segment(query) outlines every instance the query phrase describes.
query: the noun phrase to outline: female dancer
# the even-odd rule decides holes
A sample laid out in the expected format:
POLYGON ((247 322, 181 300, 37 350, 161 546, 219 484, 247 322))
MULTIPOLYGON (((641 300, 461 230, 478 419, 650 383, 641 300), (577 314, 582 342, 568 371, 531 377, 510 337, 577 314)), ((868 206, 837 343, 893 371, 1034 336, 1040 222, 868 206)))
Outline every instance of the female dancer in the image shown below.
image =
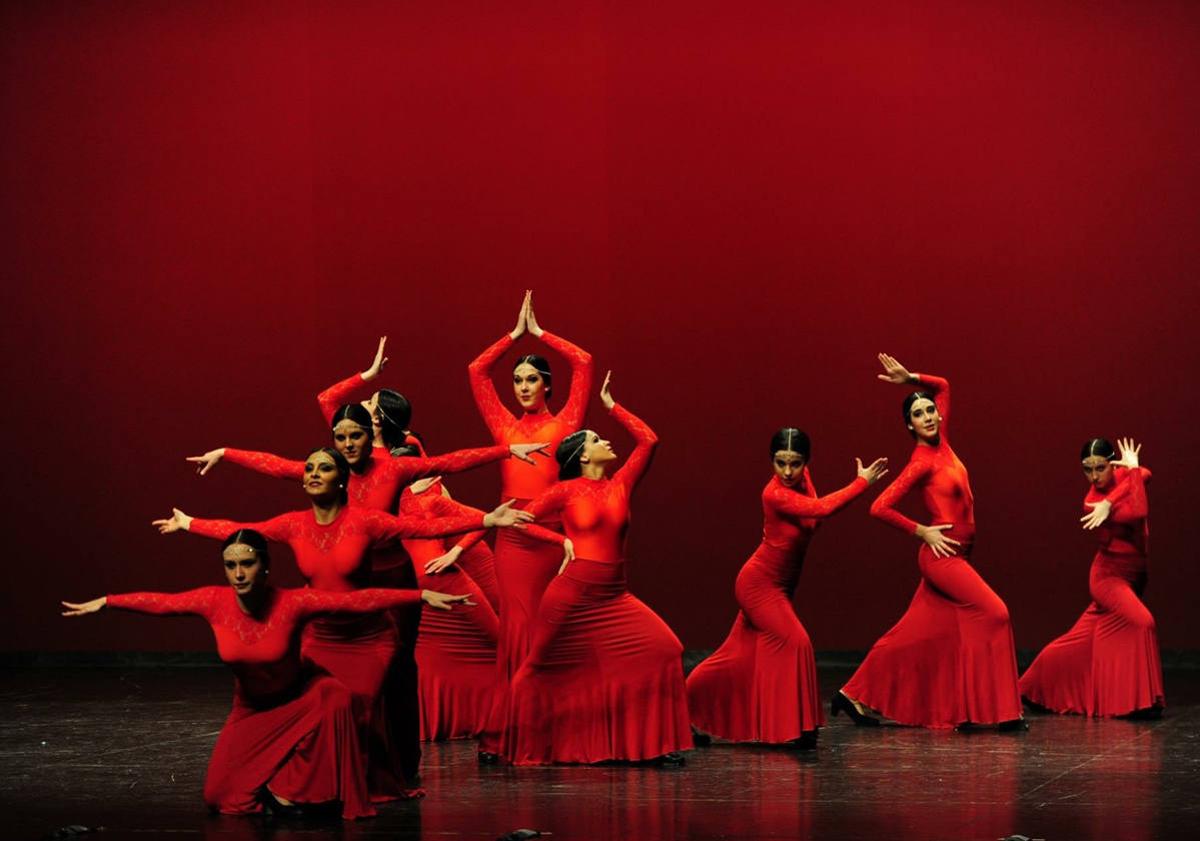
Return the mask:
POLYGON ((1148 503, 1144 486, 1151 472, 1139 465, 1140 446, 1127 439, 1118 439, 1119 460, 1110 441, 1095 438, 1084 445, 1081 455, 1084 473, 1091 486, 1083 504, 1090 510, 1082 519, 1085 529, 1099 529, 1100 545, 1091 567, 1089 589, 1093 602, 1068 632, 1044 648, 1018 682, 1022 696, 1028 703, 1054 712, 1113 717, 1118 716, 1157 717, 1165 705, 1155 621, 1140 598, 1147 579, 1148 503))
MULTIPOLYGON (((403 537, 432 537, 494 526, 520 526, 532 517, 505 504, 485 516, 472 515, 440 520, 410 520, 361 506, 346 505, 346 490, 352 471, 338 451, 324 448, 312 451, 305 463, 304 488, 312 503, 311 511, 290 512, 259 524, 244 524, 223 520, 194 519, 175 508, 172 518, 153 522, 164 533, 185 530, 216 538, 240 528, 256 528, 270 539, 288 543, 295 554, 298 567, 313 588, 342 592, 367 586, 371 575, 369 552, 372 546, 403 537)), ((409 759, 397 753, 386 716, 376 706, 385 674, 397 648, 397 626, 387 614, 371 614, 351 619, 330 617, 306 625, 302 653, 341 681, 361 700, 364 719, 373 728, 369 748, 370 787, 374 798, 420 796, 415 784, 416 769, 409 759)))
POLYGON ((301 805, 339 802, 342 816, 349 819, 374 815, 367 793, 350 692, 339 682, 301 660, 299 627, 311 617, 332 612, 364 613, 422 600, 433 607, 450 610, 454 603, 469 604, 467 595, 448 595, 431 591, 366 589, 343 593, 314 589, 276 589, 269 584, 269 555, 266 541, 260 533, 246 529, 230 534, 221 546, 228 587, 211 586, 176 594, 138 593, 105 596, 82 603, 63 602, 65 616, 82 616, 109 607, 154 614, 197 614, 210 622, 221 659, 230 665, 235 675, 234 706, 218 737, 207 772, 203 798, 213 809, 230 814, 258 813, 264 807, 287 812, 301 805))
MULTIPOLYGON (((494 440, 501 444, 544 439, 554 446, 581 426, 592 381, 592 357, 585 351, 540 327, 533 310, 531 292, 527 291, 514 329, 483 352, 468 367, 473 397, 494 440), (548 362, 540 355, 528 354, 518 358, 512 372, 513 391, 522 413, 516 417, 502 404, 492 379, 493 370, 500 358, 526 330, 567 359, 571 369, 571 384, 567 402, 557 415, 550 413, 546 402, 552 391, 552 377, 548 362)), ((496 572, 500 591, 500 636, 498 646, 498 675, 501 686, 506 688, 529 649, 529 628, 537 612, 539 599, 560 565, 561 555, 553 546, 507 531, 497 534, 494 551, 496 572)), ((520 509, 556 482, 556 467, 547 461, 530 466, 504 463, 501 467, 502 498, 515 500, 520 509)), ((498 760, 498 737, 503 725, 503 710, 498 704, 481 741, 480 759, 485 762, 498 760)), ((559 524, 547 521, 546 526, 557 529, 559 524)))
POLYGON ((632 434, 638 444, 624 465, 609 480, 606 469, 617 457, 608 441, 585 429, 564 438, 557 450, 560 481, 529 504, 527 511, 538 517, 560 516, 567 536, 531 526, 537 538, 562 543, 567 553, 561 571, 542 596, 528 655, 513 680, 503 744, 504 757, 513 764, 588 763, 612 760, 683 763, 678 751, 692 747, 681 658, 682 646, 666 623, 627 590, 625 543, 632 491, 648 468, 658 438, 643 422, 612 400, 607 375, 599 396, 606 409, 632 434))
POLYGON ((947 436, 950 408, 950 389, 947 380, 927 374, 912 374, 890 355, 878 355, 885 372, 877 378, 896 384, 916 383, 928 389, 911 393, 903 402, 903 416, 916 445, 907 467, 872 503, 871 514, 923 541, 918 556, 922 579, 908 609, 898 623, 877 641, 858 670, 832 701, 832 714, 845 710, 858 724, 879 724, 871 709, 900 724, 942 728, 971 724, 994 724, 1006 729, 1024 729, 1016 680, 1015 650, 1007 607, 968 562, 974 536, 973 498, 966 469, 952 449, 947 436), (912 487, 919 487, 933 523, 923 526, 902 515, 895 506, 912 487))
POLYGON ((879 458, 866 468, 856 459, 857 479, 834 493, 818 498, 809 473, 811 446, 807 433, 789 426, 776 432, 769 445, 775 474, 762 491, 764 521, 762 542, 736 578, 735 593, 740 611, 724 644, 694 669, 687 679, 688 703, 693 725, 705 733, 738 742, 793 743, 800 747, 815 747, 818 727, 824 723, 811 641, 791 605, 809 541, 823 519, 841 510, 886 473, 886 459, 879 458))

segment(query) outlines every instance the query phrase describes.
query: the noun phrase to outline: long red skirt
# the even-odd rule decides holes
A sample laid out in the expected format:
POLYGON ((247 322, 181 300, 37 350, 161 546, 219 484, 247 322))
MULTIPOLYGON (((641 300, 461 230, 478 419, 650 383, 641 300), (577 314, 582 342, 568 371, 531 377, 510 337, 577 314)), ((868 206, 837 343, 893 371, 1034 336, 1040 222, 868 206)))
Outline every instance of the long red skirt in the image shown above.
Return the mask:
POLYGON ((506 726, 501 750, 512 764, 591 763, 609 760, 644 760, 692 747, 679 640, 662 619, 627 591, 624 562, 604 563, 577 558, 552 582, 543 595, 529 655, 512 682, 506 726))
POLYGON ((383 612, 355 616, 337 615, 317 618, 305 625, 302 640, 302 655, 342 683, 352 694, 366 754, 367 785, 374 802, 413 796, 415 786, 406 772, 383 689, 384 683, 397 651, 398 634, 390 613, 383 612))
POLYGON ((485 728, 496 687, 496 649, 499 630, 499 621, 484 592, 466 571, 450 568, 441 574, 417 576, 421 587, 451 594, 469 594, 475 607, 456 606, 451 612, 427 607, 423 610, 416 647, 416 657, 418 668, 422 740, 474 738, 485 728))
MULTIPOLYGON (((548 585, 555 577, 563 559, 563 551, 560 546, 530 538, 517 529, 505 528, 497 531, 494 554, 495 568, 499 592, 499 633, 495 674, 496 688, 487 725, 480 735, 480 750, 494 753, 500 752, 500 735, 506 725, 506 696, 513 678, 529 651, 531 630, 538 611, 541 598, 548 585)), ((530 501, 520 500, 517 507, 524 507, 530 501)), ((540 524, 555 529, 556 524, 547 522, 540 524)))
POLYGON ((1072 713, 1093 716, 1119 716, 1164 705, 1162 674, 1155 620, 1139 598, 1146 584, 1146 558, 1132 555, 1110 555, 1100 551, 1095 557, 1090 570, 1089 589, 1093 602, 1068 632, 1045 647, 1018 682, 1022 696, 1038 705, 1059 713, 1072 713))
POLYGON ((740 611, 727 638, 719 648, 692 671, 687 680, 688 703, 692 723, 709 734, 729 740, 786 743, 824 724, 814 656, 810 639, 791 604, 799 569, 787 554, 768 546, 761 546, 741 570, 735 582, 735 594, 740 611))
POLYGON ((494 554, 486 542, 481 541, 462 554, 457 562, 457 566, 467 573, 484 594, 488 603, 497 614, 500 606, 499 586, 495 566, 494 554))
POLYGON ((217 740, 207 772, 204 797, 211 808, 227 814, 245 814, 261 812, 258 794, 265 785, 273 794, 295 803, 312 804, 341 801, 343 818, 352 819, 375 814, 367 794, 352 694, 337 680, 323 675, 312 677, 291 699, 265 706, 235 694, 234 706, 217 740))
POLYGON ((974 535, 974 526, 958 525, 943 533, 962 542, 958 555, 940 559, 923 543, 918 558, 922 579, 909 607, 897 624, 877 641, 843 690, 845 695, 867 705, 900 724, 946 729, 962 723, 991 724, 1018 719, 1021 715, 1014 642, 1007 607, 968 562, 974 535))

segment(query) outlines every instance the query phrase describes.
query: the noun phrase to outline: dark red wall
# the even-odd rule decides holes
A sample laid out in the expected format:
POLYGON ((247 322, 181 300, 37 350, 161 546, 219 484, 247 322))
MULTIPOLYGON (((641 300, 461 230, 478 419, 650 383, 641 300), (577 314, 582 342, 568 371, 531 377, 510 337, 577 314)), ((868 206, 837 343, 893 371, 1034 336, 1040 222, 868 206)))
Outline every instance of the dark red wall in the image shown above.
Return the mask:
MULTIPOLYGON (((586 346, 614 376, 614 394, 659 430, 662 450, 635 501, 633 588, 694 647, 718 643, 733 616, 732 579, 760 536, 759 490, 770 475, 766 444, 774 427, 795 423, 812 433, 817 486, 830 491, 852 478, 853 457, 890 456, 897 473, 911 448, 898 414, 903 391, 874 380, 878 350, 955 382, 955 446, 970 469, 978 501, 978 567, 1011 607, 1019 647, 1040 647, 1083 609, 1093 540, 1077 526, 1085 486, 1075 453, 1088 436, 1136 436, 1154 473, 1151 605, 1165 648, 1199 647, 1194 549, 1197 389, 1200 7, 1187 3, 865 3, 846 11, 824 5, 695 3, 546 4, 130 3, 8 4, 2 13, 4 347, 6 577, 1 645, 10 649, 203 648, 210 644, 199 622, 118 616, 72 621, 55 616, 56 599, 220 582, 216 546, 187 534, 160 538, 148 523, 177 505, 190 513, 256 518, 304 505, 300 489, 225 465, 199 480, 182 458, 225 443, 298 455, 327 437, 312 398, 326 384, 368 364, 377 335, 390 335, 387 382, 413 397, 416 424, 437 451, 486 441, 466 387, 465 363, 512 325, 523 288, 533 287, 542 324, 586 346)), ((812 545, 797 606, 819 649, 864 648, 901 614, 916 583, 915 541, 869 519, 866 499, 830 522, 812 545)), ((459 497, 482 504, 496 497, 495 470, 452 480, 459 497)))

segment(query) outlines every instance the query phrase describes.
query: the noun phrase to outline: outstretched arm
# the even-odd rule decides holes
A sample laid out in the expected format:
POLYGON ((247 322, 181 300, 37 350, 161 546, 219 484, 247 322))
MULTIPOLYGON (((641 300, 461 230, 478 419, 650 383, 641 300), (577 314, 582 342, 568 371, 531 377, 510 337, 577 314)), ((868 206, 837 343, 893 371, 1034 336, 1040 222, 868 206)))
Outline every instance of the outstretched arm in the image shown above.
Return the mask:
POLYGON ((244 450, 228 447, 222 447, 195 457, 187 457, 187 461, 197 464, 197 472, 202 476, 223 459, 248 468, 260 473, 277 478, 297 479, 302 478, 304 465, 302 461, 289 460, 270 453, 244 450))
POLYGON ((531 453, 545 450, 549 443, 541 442, 532 444, 497 445, 493 447, 466 449, 431 457, 398 456, 383 462, 380 469, 394 471, 402 484, 408 484, 417 479, 431 475, 458 473, 513 456, 532 462, 531 453))
POLYGON ((368 588, 347 592, 335 592, 307 588, 291 591, 300 615, 305 616, 332 612, 365 613, 424 602, 441 609, 450 610, 454 604, 472 605, 468 595, 451 595, 429 590, 377 588, 368 588))
POLYGON ((152 525, 157 526, 163 535, 179 531, 187 531, 206 537, 223 540, 235 531, 245 529, 256 530, 269 540, 285 543, 293 534, 296 520, 293 512, 277 516, 266 521, 245 523, 230 520, 194 518, 175 508, 170 518, 152 521, 152 525))
POLYGON ((317 399, 322 414, 327 424, 331 423, 334 414, 341 405, 350 402, 355 391, 378 376, 388 361, 385 352, 386 336, 380 338, 376 354, 371 365, 366 369, 332 385, 318 394, 317 399))
POLYGON ((781 514, 793 519, 824 518, 836 513, 856 499, 872 484, 887 472, 886 467, 887 459, 880 458, 864 469, 860 459, 856 459, 857 469, 857 476, 851 483, 837 491, 818 498, 810 497, 791 489, 773 484, 764 493, 764 501, 781 514))
POLYGON ((158 615, 181 614, 193 614, 210 617, 216 596, 225 588, 217 587, 205 587, 179 593, 140 592, 110 595, 82 603, 62 602, 64 616, 79 616, 97 612, 105 607, 158 615))
POLYGON ((538 323, 533 308, 531 294, 527 297, 526 314, 528 330, 531 334, 544 342, 567 361, 571 370, 571 384, 567 400, 563 408, 558 414, 558 418, 573 431, 577 430, 582 424, 592 384, 593 372, 593 362, 591 354, 563 338, 542 329, 538 323))

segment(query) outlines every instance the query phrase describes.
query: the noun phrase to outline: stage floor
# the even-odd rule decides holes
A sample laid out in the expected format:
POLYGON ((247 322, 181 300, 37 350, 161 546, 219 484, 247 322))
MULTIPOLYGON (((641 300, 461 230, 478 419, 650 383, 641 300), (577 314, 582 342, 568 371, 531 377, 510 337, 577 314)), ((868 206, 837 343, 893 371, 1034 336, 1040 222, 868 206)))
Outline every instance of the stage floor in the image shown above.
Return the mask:
MULTIPOLYGON (((1093 721, 1075 717, 1032 716, 1028 734, 934 732, 900 728, 856 729, 840 717, 824 729, 816 752, 720 745, 691 752, 683 768, 575 767, 516 769, 477 766, 473 742, 428 745, 424 761, 425 801, 384 805, 378 818, 344 826, 268 826, 261 819, 209 817, 199 797, 209 751, 229 706, 232 679, 224 669, 176 669, 13 669, 0 676, 0 782, 6 839, 33 839, 68 824, 106 827, 96 841, 163 838, 247 839, 284 838, 491 839, 525 826, 551 833, 550 841, 603 841, 607 839, 939 839, 991 841, 1014 834, 1054 841, 1192 838, 1200 831, 1200 671, 1178 670, 1165 676, 1169 710, 1156 722, 1093 721)), ((822 668, 826 696, 849 674, 846 669, 822 668)))

